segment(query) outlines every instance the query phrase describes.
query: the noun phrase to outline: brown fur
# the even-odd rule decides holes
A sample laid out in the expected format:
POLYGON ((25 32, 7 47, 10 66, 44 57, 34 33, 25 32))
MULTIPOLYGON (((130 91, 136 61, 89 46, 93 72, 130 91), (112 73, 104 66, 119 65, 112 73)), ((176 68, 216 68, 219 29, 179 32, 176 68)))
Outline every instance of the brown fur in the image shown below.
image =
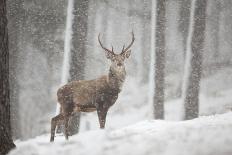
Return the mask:
POLYGON ((109 98, 104 97, 109 94, 112 98, 116 98, 117 97, 120 90, 113 89, 109 84, 108 80, 108 76, 103 76, 99 78, 92 80, 73 81, 65 85, 58 90, 57 94, 58 98, 58 102, 60 103, 61 107, 61 112, 64 113, 68 113, 70 114, 74 112, 89 112, 96 111, 96 106, 99 104, 104 104, 101 102, 108 100, 107 102, 112 102, 109 98), (69 106, 71 107, 73 108, 69 108, 69 106))
POLYGON ((115 73, 110 68, 109 74, 93 80, 87 80, 73 81, 63 86, 57 91, 57 95, 58 101, 61 107, 61 113, 52 119, 51 126, 51 137, 50 141, 54 141, 55 129, 58 124, 65 123, 65 136, 68 140, 67 130, 68 122, 70 117, 76 112, 92 112, 97 111, 99 119, 100 128, 105 128, 105 123, 106 115, 109 108, 115 103, 117 99, 123 83, 125 78, 125 69, 120 76, 115 73))
POLYGON ((62 123, 65 125, 64 132, 65 138, 68 139, 68 126, 69 120, 72 115, 77 112, 90 112, 97 111, 98 116, 99 120, 100 128, 104 128, 105 124, 106 116, 109 109, 116 101, 121 90, 123 83, 125 79, 126 75, 124 64, 125 59, 129 57, 131 50, 129 50, 135 39, 132 31, 132 41, 128 47, 123 46, 123 50, 120 54, 116 54, 112 51, 104 47, 100 41, 100 35, 98 36, 98 40, 101 46, 106 52, 106 57, 111 60, 111 66, 108 75, 103 76, 99 78, 92 80, 86 80, 74 81, 70 82, 58 89, 57 94, 58 101, 61 107, 60 114, 52 118, 51 125, 51 135, 50 142, 54 141, 55 131, 57 125, 62 123))

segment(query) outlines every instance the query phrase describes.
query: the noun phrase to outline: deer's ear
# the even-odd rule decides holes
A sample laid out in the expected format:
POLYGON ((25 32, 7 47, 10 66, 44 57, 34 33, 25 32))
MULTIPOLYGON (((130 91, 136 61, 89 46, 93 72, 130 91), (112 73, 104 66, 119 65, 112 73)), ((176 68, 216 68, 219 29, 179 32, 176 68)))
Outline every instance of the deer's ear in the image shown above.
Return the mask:
POLYGON ((131 54, 131 50, 129 50, 124 53, 123 54, 124 58, 129 58, 129 57, 131 54))
POLYGON ((108 59, 112 59, 113 57, 113 53, 109 52, 110 51, 105 51, 106 58, 108 59))

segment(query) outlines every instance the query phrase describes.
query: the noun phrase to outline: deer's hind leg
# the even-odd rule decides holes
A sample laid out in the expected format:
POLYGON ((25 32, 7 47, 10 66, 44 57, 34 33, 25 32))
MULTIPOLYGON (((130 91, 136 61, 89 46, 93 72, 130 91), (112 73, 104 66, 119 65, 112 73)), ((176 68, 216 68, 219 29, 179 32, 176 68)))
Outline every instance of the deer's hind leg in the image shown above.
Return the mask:
POLYGON ((65 103, 67 104, 63 104, 64 120, 64 131, 65 139, 68 140, 69 132, 69 121, 72 116, 74 108, 74 103, 70 100, 66 100, 69 101, 65 103))
MULTIPOLYGON (((62 124, 58 124, 56 128, 56 133, 60 133, 63 132, 63 128, 62 125, 64 124, 60 125, 62 124)), ((62 108, 60 106, 59 114, 63 113, 62 112, 62 108)))
POLYGON ((54 140, 55 133, 56 127, 57 125, 63 123, 64 122, 64 118, 65 118, 63 114, 58 114, 58 115, 52 118, 51 123, 51 133, 50 142, 53 142, 54 140))

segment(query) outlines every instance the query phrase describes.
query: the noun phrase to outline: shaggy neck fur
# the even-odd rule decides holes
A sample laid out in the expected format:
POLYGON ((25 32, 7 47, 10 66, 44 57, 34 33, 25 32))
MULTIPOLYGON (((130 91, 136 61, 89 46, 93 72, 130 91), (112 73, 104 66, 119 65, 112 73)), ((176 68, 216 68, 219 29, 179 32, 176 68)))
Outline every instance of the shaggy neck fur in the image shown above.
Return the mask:
POLYGON ((118 90, 116 91, 120 92, 126 76, 126 72, 124 67, 121 71, 117 71, 113 69, 115 68, 110 67, 109 73, 108 75, 108 79, 109 87, 114 90, 118 90))

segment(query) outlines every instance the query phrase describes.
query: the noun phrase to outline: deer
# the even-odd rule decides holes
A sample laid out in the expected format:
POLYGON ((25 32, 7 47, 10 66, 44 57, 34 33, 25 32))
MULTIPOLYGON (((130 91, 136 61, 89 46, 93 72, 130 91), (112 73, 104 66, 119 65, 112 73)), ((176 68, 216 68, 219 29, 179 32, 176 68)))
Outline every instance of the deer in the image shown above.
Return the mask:
POLYGON ((97 111, 98 118, 100 126, 100 130, 105 128, 106 116, 109 109, 112 105, 114 105, 122 88, 124 82, 126 77, 126 72, 124 63, 126 59, 130 57, 131 51, 130 47, 134 44, 135 38, 132 30, 132 39, 129 45, 125 49, 125 43, 123 46, 122 50, 119 55, 114 52, 113 45, 111 50, 105 47, 102 43, 100 39, 100 32, 98 36, 98 41, 101 47, 105 52, 105 57, 111 61, 110 68, 108 74, 92 80, 82 80, 72 81, 59 88, 57 92, 57 99, 60 106, 60 114, 59 114, 51 119, 51 133, 50 142, 54 141, 56 126, 63 124, 64 126, 64 136, 67 141, 69 136, 68 132, 69 120, 75 113, 80 112, 92 112, 97 111))

